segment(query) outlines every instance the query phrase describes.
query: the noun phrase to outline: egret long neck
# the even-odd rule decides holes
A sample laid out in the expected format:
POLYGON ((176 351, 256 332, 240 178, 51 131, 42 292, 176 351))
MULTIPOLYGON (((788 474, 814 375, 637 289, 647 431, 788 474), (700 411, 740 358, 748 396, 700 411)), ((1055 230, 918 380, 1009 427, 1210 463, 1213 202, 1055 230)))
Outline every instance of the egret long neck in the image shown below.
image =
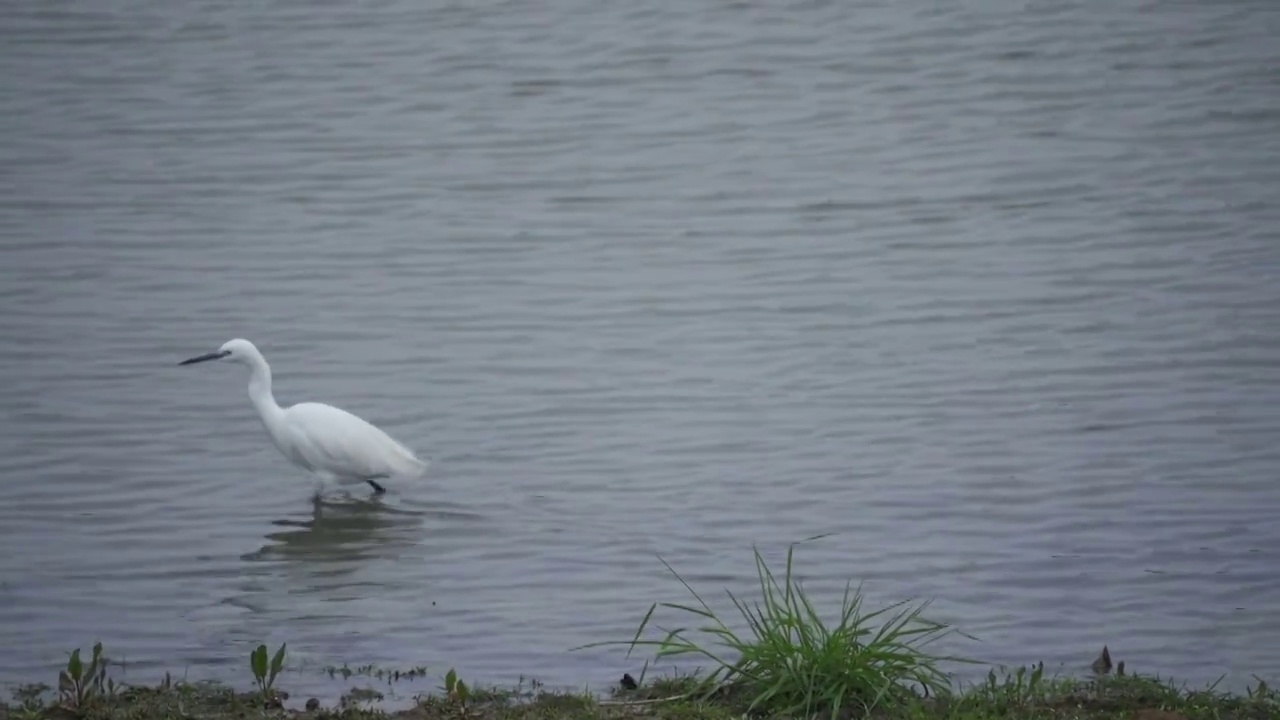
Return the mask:
POLYGON ((248 386, 249 396, 262 421, 269 431, 274 431, 282 417, 282 410, 273 396, 271 370, 263 357, 259 356, 251 360, 252 371, 248 386))

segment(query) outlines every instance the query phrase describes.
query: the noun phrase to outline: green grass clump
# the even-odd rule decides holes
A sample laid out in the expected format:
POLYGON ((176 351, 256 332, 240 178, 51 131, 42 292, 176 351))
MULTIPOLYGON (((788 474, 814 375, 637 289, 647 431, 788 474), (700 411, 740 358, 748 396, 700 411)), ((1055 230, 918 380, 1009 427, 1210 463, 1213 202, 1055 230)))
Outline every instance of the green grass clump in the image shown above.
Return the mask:
POLYGON ((928 602, 910 608, 905 601, 875 611, 865 611, 861 591, 847 584, 839 614, 832 623, 822 619, 793 572, 794 544, 788 548, 784 575, 779 580, 756 549, 754 553, 760 594, 752 604, 727 593, 747 629, 740 633, 723 620, 665 560, 661 561, 697 601, 696 605, 669 602, 652 604, 627 646, 656 646, 656 658, 696 654, 711 661, 713 669, 698 682, 698 693, 705 698, 731 696, 741 700, 745 712, 775 715, 840 715, 842 710, 869 713, 877 709, 900 707, 920 696, 946 694, 950 677, 937 666, 942 661, 964 659, 930 654, 924 647, 954 630, 922 616, 928 602), (659 640, 640 640, 659 607, 679 611, 702 623, 697 629, 681 628, 669 630, 659 640))

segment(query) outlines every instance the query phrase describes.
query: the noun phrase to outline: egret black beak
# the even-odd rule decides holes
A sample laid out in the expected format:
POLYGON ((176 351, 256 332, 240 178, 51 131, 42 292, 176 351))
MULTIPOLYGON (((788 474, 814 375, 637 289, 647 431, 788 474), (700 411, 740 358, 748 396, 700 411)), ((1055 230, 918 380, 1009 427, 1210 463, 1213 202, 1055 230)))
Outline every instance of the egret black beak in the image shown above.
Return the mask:
POLYGON ((179 365, 187 365, 212 360, 221 359, 231 354, 231 351, 218 351, 190 358, 179 363, 179 365))

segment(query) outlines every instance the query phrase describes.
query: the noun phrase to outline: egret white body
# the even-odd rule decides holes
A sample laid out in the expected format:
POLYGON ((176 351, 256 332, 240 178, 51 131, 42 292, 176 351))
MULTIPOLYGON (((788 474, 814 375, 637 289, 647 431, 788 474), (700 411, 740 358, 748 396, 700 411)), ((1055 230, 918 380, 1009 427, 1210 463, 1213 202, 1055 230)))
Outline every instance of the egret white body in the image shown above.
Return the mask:
POLYGON ((251 371, 248 387, 249 397, 273 443, 292 463, 326 481, 342 485, 369 484, 379 495, 386 490, 379 481, 415 479, 425 474, 428 464, 376 426, 346 411, 323 403, 305 402, 284 408, 277 404, 272 392, 272 377, 270 367, 258 349, 247 339, 234 339, 224 343, 218 351, 184 360, 180 365, 224 359, 248 365, 251 371))

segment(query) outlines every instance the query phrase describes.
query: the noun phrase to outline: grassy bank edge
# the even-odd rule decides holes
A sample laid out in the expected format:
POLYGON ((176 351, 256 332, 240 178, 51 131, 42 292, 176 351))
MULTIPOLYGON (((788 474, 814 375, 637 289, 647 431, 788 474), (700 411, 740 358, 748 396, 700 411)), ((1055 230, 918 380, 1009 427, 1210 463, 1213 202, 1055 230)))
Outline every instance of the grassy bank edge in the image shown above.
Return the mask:
MULTIPOLYGON (((376 686, 394 682, 390 679, 354 684, 336 705, 322 706, 315 700, 302 701, 278 687, 238 689, 214 682, 175 682, 169 676, 154 686, 115 685, 84 691, 79 697, 43 684, 18 687, 12 703, 0 705, 0 720, 104 720, 111 717, 127 720, 244 720, 248 718, 379 720, 542 720, 577 718, 585 720, 689 720, 696 717, 717 720, 746 717, 807 717, 746 710, 747 700, 730 684, 708 694, 699 676, 660 677, 633 688, 615 687, 606 698, 583 692, 547 690, 534 682, 507 689, 470 687, 460 695, 456 677, 414 697, 413 707, 389 711, 380 706, 383 696, 376 686)), ((893 720, 1280 720, 1280 695, 1262 683, 1239 694, 1219 692, 1212 687, 1191 689, 1161 678, 1136 675, 1115 676, 1032 678, 1038 668, 1024 668, 998 675, 993 669, 985 682, 932 697, 917 695, 894 705, 870 709, 847 706, 836 717, 868 717, 893 720)))

